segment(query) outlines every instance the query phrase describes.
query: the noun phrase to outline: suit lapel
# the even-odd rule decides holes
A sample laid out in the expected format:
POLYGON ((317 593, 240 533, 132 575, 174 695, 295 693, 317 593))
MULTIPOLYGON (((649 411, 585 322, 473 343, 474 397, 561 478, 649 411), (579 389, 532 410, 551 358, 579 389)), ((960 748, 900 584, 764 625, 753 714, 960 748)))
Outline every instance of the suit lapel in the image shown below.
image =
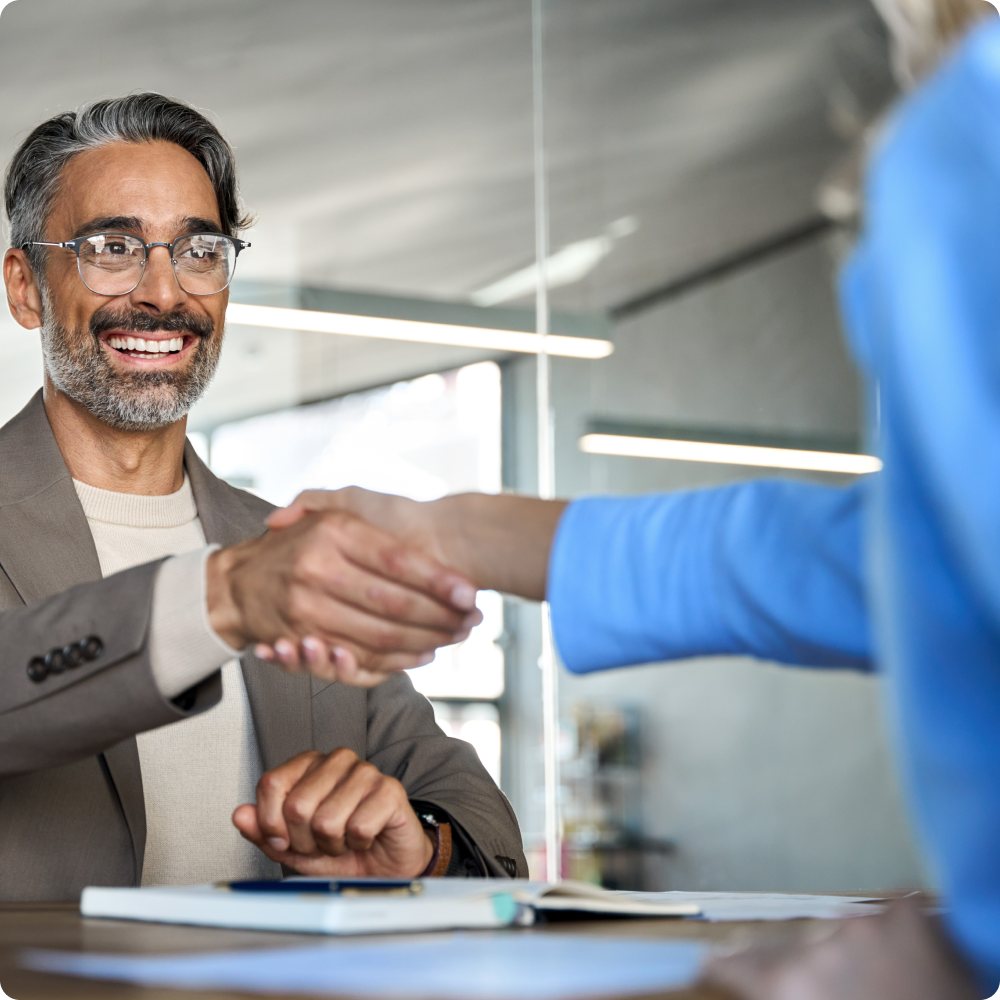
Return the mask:
MULTIPOLYGON (((20 413, 0 429, 0 537, 0 565, 26 605, 77 585, 101 579, 101 568, 91 532, 68 469, 50 427, 40 390, 20 413)), ((146 835, 145 810, 140 764, 135 738, 130 738, 101 754, 119 799, 132 840, 137 883, 141 875, 146 835)))
MULTIPOLYGON (((249 654, 245 654, 240 661, 262 763, 265 770, 272 769, 300 752, 313 748, 310 678, 306 676, 290 674, 249 654)), ((188 443, 185 453, 185 463, 206 541, 225 547, 259 535, 265 530, 263 520, 271 506, 229 485, 210 472, 188 443)))
POLYGON ((0 429, 0 467, 4 474, 0 486, 0 564, 25 603, 30 603, 60 592, 76 584, 101 579, 100 565, 89 526, 73 485, 70 474, 50 428, 39 391, 19 414, 0 429))

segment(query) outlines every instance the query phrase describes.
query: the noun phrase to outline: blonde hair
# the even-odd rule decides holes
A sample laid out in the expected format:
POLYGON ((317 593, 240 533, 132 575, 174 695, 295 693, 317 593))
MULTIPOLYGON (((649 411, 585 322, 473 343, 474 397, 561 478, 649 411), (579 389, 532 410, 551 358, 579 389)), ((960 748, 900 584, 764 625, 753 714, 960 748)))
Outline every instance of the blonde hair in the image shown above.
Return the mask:
POLYGON ((997 16, 997 11, 988 0, 873 0, 874 5, 888 26, 892 39, 893 68, 901 85, 907 88, 912 87, 934 69, 968 30, 977 22, 989 16, 997 16))

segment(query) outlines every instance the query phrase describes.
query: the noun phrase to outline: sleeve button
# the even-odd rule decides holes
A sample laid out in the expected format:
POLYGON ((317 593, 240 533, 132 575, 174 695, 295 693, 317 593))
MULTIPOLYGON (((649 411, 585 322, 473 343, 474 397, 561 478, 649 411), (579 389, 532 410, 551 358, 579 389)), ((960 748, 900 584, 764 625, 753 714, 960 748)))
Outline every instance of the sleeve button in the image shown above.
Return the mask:
POLYGON ((27 673, 30 680, 35 683, 41 683, 48 677, 48 670, 42 657, 35 657, 29 663, 27 667, 27 673))
POLYGON ((44 664, 49 674, 61 674, 66 668, 66 660, 64 656, 62 648, 54 648, 47 653, 44 658, 44 664))
POLYGON ((83 663, 85 659, 83 651, 78 643, 74 643, 63 647, 62 652, 65 662, 67 668, 74 669, 78 667, 83 663))
POLYGON ((84 660, 89 662, 97 659, 102 655, 104 648, 102 640, 94 634, 78 643, 84 660))

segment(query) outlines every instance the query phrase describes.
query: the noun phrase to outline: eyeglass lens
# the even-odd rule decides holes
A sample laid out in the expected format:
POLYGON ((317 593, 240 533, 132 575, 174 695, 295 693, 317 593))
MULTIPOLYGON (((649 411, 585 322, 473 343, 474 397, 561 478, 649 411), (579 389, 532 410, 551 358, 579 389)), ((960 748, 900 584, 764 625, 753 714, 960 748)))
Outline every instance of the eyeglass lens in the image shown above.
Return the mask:
MULTIPOLYGON (((146 257, 146 248, 142 241, 134 237, 116 234, 99 234, 87 238, 80 246, 78 258, 81 277, 90 290, 103 295, 120 295, 130 293, 142 279, 146 257)), ((180 287, 189 294, 206 295, 221 291, 230 283, 237 254, 231 240, 215 234, 194 234, 180 239, 173 246, 173 268, 180 287)))

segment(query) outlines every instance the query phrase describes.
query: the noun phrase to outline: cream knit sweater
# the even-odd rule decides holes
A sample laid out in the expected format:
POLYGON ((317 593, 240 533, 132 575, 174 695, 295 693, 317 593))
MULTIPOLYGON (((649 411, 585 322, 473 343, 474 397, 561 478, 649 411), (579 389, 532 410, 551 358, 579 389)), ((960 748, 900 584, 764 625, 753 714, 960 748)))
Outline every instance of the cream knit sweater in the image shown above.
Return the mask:
POLYGON ((222 667, 223 696, 220 705, 198 716, 137 735, 147 826, 142 885, 175 884, 280 876, 280 868, 239 835, 229 818, 237 805, 255 800, 255 787, 262 770, 251 714, 237 654, 216 635, 208 622, 205 589, 205 560, 214 547, 207 547, 187 476, 180 491, 166 496, 143 496, 106 491, 73 481, 92 531, 103 576, 168 556, 158 575, 154 591, 150 640, 151 668, 163 697, 171 699, 222 667))

